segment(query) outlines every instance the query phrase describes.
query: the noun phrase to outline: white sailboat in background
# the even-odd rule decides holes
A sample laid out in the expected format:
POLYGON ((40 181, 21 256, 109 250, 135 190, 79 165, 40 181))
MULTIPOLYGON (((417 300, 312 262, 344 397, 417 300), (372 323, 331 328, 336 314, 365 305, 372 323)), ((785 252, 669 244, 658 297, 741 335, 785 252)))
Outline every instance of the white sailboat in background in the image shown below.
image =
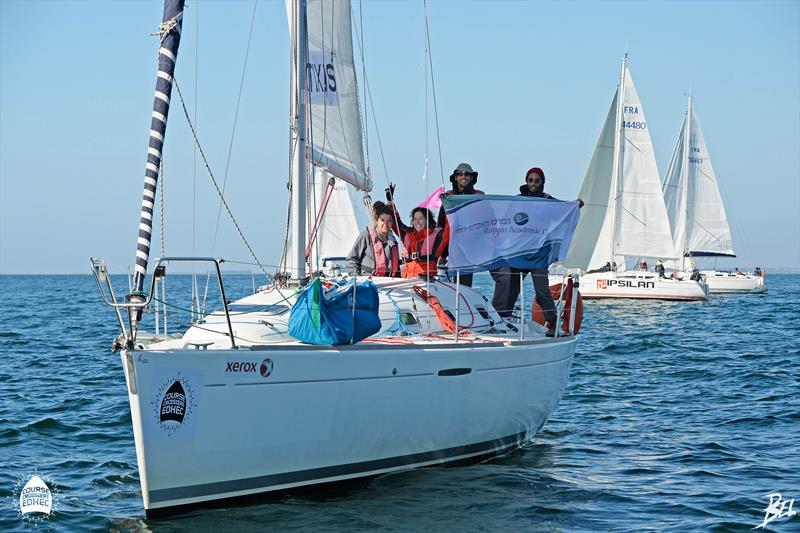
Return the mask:
MULTIPOLYGON (((689 95, 687 112, 678 137, 663 185, 663 192, 676 249, 680 259, 673 263, 674 268, 682 273, 693 270, 695 257, 735 257, 729 225, 716 178, 701 128, 693 107, 693 98, 689 95)), ((763 276, 749 273, 736 273, 713 270, 703 270, 699 273, 704 276, 710 293, 762 293, 768 290, 763 276)))
POLYGON ((664 259, 675 258, 674 248, 650 135, 643 108, 628 68, 626 55, 623 60, 619 87, 614 97, 599 139, 578 196, 586 202, 564 266, 586 270, 579 290, 584 298, 626 298, 684 300, 706 300, 705 286, 695 281, 666 279, 651 271, 626 270, 626 260, 643 258, 664 259))
MULTIPOLYGON (((548 338, 543 327, 521 318, 519 324, 507 324, 479 292, 441 280, 377 278, 380 332, 354 345, 307 345, 289 335, 290 311, 309 275, 325 257, 346 255, 353 241, 345 242, 358 228, 347 188, 341 182, 368 192, 372 182, 365 169, 353 62, 350 2, 292 0, 287 5, 292 46, 291 209, 291 240, 284 258, 284 275, 255 294, 228 304, 217 260, 205 258, 217 272, 223 308, 203 317, 180 335, 146 335, 138 330, 153 298, 156 277, 151 278, 150 292, 144 292, 152 229, 152 213, 183 13, 183 0, 165 0, 158 73, 133 289, 124 302, 116 300, 103 260, 93 260, 93 271, 104 299, 114 307, 122 333, 116 342, 125 372, 144 506, 148 517, 169 514, 187 506, 301 486, 332 482, 425 466, 486 459, 520 447, 541 428, 557 404, 566 385, 576 346, 576 337, 548 338), (318 216, 313 204, 324 203, 324 193, 307 185, 309 174, 321 189, 334 177, 331 202, 338 206, 329 220, 318 216), (311 246, 306 222, 315 224, 316 240, 311 246)), ((355 285, 332 269, 325 281, 355 285)), ((203 258, 161 258, 155 269, 168 262, 203 258)))

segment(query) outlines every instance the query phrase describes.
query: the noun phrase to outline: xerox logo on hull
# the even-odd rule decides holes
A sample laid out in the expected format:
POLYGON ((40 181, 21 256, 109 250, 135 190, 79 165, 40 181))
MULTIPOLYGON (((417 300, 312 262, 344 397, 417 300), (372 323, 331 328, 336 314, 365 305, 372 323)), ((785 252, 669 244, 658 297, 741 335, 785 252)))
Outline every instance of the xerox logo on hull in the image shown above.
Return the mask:
POLYGON ((249 375, 259 375, 266 378, 272 373, 273 367, 273 361, 268 358, 259 363, 251 361, 226 361, 226 374, 249 375))

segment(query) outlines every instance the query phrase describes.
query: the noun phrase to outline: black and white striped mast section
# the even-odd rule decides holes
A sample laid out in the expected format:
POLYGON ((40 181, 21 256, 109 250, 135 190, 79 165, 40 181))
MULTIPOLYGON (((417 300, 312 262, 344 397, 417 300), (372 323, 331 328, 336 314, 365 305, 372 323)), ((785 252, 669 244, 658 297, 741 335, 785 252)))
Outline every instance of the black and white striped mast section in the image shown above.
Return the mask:
POLYGON ((149 140, 137 245, 133 291, 138 294, 143 290, 149 258, 152 234, 153 212, 165 133, 166 128, 175 67, 181 34, 181 27, 185 0, 165 0, 162 22, 159 27, 160 45, 158 55, 158 69, 149 140))

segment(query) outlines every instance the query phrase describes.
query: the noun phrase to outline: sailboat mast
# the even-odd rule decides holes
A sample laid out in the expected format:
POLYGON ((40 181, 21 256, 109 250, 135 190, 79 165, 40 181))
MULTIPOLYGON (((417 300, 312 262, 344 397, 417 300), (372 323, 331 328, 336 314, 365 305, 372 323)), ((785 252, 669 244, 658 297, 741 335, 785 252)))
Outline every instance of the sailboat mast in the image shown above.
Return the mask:
POLYGON ((294 0, 293 10, 295 34, 294 50, 293 87, 294 112, 292 134, 291 219, 291 241, 290 274, 298 279, 303 279, 306 275, 306 217, 308 160, 307 155, 307 71, 308 55, 307 32, 307 0, 294 0))
POLYGON ((144 286, 151 244, 153 209, 155 200, 171 94, 173 83, 173 77, 181 34, 184 0, 165 0, 162 22, 159 28, 160 44, 158 55, 158 70, 148 147, 137 247, 133 288, 133 292, 141 292, 144 286))
POLYGON ((611 189, 614 193, 613 204, 613 231, 611 241, 611 263, 614 264, 616 255, 615 253, 619 222, 619 204, 621 195, 620 178, 622 171, 622 143, 624 139, 623 124, 623 106, 625 90, 625 76, 627 64, 627 52, 623 57, 617 102, 616 118, 617 128, 615 132, 614 151, 612 173, 612 185, 611 189))
POLYGON ((683 174, 681 178, 683 186, 683 203, 685 211, 685 228, 683 232, 682 254, 681 263, 682 267, 681 270, 686 271, 686 259, 688 252, 688 232, 691 227, 690 220, 689 191, 690 183, 689 184, 691 158, 692 158, 690 151, 691 146, 692 124, 692 97, 688 94, 688 101, 686 121, 686 128, 684 136, 684 157, 683 174))

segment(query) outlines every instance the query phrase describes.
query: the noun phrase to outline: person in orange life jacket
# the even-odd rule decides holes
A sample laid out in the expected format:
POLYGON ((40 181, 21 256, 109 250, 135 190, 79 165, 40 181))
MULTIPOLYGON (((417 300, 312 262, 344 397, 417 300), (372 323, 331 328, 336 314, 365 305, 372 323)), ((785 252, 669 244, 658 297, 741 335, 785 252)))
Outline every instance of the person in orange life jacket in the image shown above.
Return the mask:
POLYGON ((437 273, 437 262, 446 243, 446 235, 443 228, 436 226, 432 213, 428 209, 421 207, 414 208, 411 212, 411 227, 404 224, 393 202, 395 185, 390 182, 389 187, 385 189, 388 206, 393 209, 395 222, 392 229, 402 238, 404 263, 402 277, 409 278, 425 275, 433 275, 437 273))
POLYGON ((368 275, 386 277, 400 277, 400 259, 399 246, 391 230, 394 219, 393 210, 381 201, 373 203, 373 210, 374 224, 370 224, 358 237, 347 257, 347 267, 349 272, 354 275, 368 275))
MULTIPOLYGON (((555 324, 556 320, 555 305, 549 289, 548 268, 523 270, 504 267, 491 273, 495 283, 495 289, 492 304, 501 316, 505 318, 510 317, 512 313, 521 288, 521 282, 529 272, 533 280, 536 300, 543 310, 548 329, 547 335, 552 337, 555 333, 555 324)), ((525 178, 526 183, 519 188, 521 196, 551 199, 556 199, 544 191, 545 175, 542 169, 538 167, 533 167, 527 171, 525 178)), ((580 208, 585 204, 581 199, 577 199, 580 208)))
MULTIPOLYGON (((453 172, 450 177, 450 181, 454 188, 447 191, 443 196, 466 194, 485 194, 474 187, 477 181, 478 174, 468 163, 460 163, 453 172)), ((443 240, 446 244, 449 240, 449 226, 448 226, 444 208, 441 207, 437 219, 437 225, 444 228, 445 235, 443 240)), ((460 284, 470 287, 472 286, 473 274, 462 274, 460 277, 460 284)), ((447 258, 447 247, 445 244, 441 258, 447 258)))

